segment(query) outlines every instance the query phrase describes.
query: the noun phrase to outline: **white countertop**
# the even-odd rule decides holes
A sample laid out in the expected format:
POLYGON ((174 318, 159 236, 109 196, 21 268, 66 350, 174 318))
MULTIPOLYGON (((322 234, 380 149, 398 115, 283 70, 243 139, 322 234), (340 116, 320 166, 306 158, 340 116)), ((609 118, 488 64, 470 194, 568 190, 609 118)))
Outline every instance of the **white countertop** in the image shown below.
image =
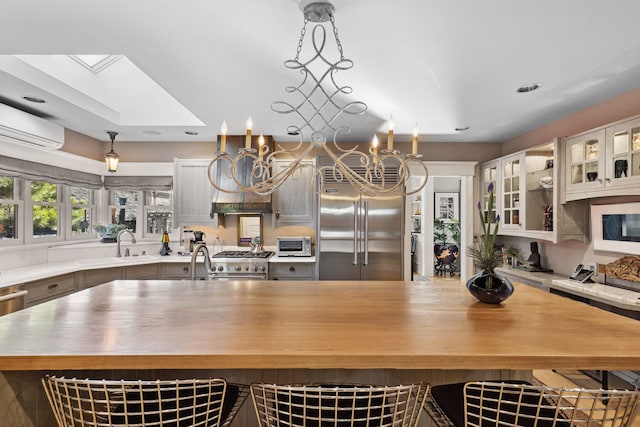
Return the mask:
POLYGON ((552 273, 538 272, 529 272, 517 269, 500 267, 496 269, 499 273, 501 272, 526 279, 522 281, 527 285, 527 281, 539 283, 544 286, 550 289, 555 289, 624 309, 634 311, 640 311, 640 292, 637 292, 599 283, 583 283, 569 279, 565 276, 552 273))
POLYGON ((269 263, 315 263, 317 257, 313 256, 302 257, 296 256, 279 256, 275 255, 269 258, 269 263))
MULTIPOLYGON (((0 273, 0 288, 6 287, 32 281, 85 270, 108 268, 157 263, 190 263, 191 259, 191 255, 179 255, 176 253, 167 256, 153 255, 144 255, 124 257, 102 257, 79 259, 66 262, 60 262, 41 264, 25 267, 3 270, 0 273)), ((314 263, 316 260, 315 256, 309 257, 279 257, 274 255, 269 260, 270 263, 314 263)), ((197 257, 197 263, 205 262, 202 254, 197 257)))
POLYGON ((633 291, 599 283, 583 283, 573 280, 568 279, 564 280, 552 280, 553 287, 561 290, 586 297, 595 300, 616 306, 627 310, 640 311, 640 292, 633 291))
MULTIPOLYGON (((88 258, 65 262, 58 262, 11 269, 1 271, 0 276, 0 288, 23 283, 47 278, 78 271, 105 268, 109 268, 156 263, 190 263, 190 257, 175 255, 166 256, 154 255, 140 255, 142 256, 88 258)), ((200 256, 197 262, 203 262, 202 256, 200 256)))

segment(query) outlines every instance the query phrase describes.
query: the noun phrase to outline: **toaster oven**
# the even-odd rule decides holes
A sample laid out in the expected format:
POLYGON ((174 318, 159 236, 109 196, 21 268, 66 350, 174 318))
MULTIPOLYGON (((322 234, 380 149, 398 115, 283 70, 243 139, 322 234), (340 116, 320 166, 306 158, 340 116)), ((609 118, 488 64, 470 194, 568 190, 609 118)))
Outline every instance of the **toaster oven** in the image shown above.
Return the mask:
POLYGON ((285 237, 277 237, 276 242, 276 256, 286 256, 311 257, 311 236, 287 236, 285 237))

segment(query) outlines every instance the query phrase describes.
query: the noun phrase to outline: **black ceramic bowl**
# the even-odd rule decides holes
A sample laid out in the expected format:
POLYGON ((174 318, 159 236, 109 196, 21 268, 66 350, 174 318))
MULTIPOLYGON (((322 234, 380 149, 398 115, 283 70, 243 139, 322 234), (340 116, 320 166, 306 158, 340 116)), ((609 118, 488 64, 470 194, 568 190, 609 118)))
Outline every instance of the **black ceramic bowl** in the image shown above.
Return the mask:
POLYGON ((589 172, 586 174, 588 181, 595 181, 598 175, 598 173, 596 172, 589 172))

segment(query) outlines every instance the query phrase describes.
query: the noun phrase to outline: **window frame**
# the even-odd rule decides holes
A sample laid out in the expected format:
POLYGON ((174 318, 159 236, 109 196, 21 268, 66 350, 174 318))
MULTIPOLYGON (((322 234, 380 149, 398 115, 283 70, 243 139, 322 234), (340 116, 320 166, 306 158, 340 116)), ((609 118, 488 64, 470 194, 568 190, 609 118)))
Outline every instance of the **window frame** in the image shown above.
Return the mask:
MULTIPOLYGON (((0 240, 0 248, 16 246, 45 245, 59 245, 69 243, 95 242, 100 239, 93 227, 99 224, 111 224, 111 208, 117 208, 122 205, 111 203, 112 193, 120 190, 94 189, 78 185, 54 183, 46 180, 30 180, 2 175, 2 177, 14 179, 14 190, 13 199, 0 198, 0 204, 14 204, 17 210, 15 231, 17 238, 0 240), (34 206, 49 206, 57 208, 57 233, 53 235, 44 235, 39 237, 33 234, 33 212, 34 206), (56 202, 40 202, 32 200, 32 182, 42 181, 57 186, 56 202), (74 208, 85 208, 92 213, 88 215, 89 231, 86 235, 74 235, 72 229, 74 208), (89 200, 87 204, 78 204, 71 201, 72 188, 83 188, 89 191, 89 200)), ((159 229, 157 233, 148 232, 147 215, 154 210, 165 210, 170 212, 170 228, 166 231, 170 232, 175 228, 173 224, 173 203, 174 191, 170 190, 161 190, 170 194, 169 205, 157 205, 151 203, 153 190, 128 191, 137 195, 137 204, 133 206, 127 204, 127 209, 133 209, 136 219, 136 238, 140 240, 159 240, 163 230, 159 229)))
POLYGON ((66 185, 54 183, 44 180, 24 180, 24 200, 25 208, 24 212, 25 236, 25 244, 44 244, 65 241, 65 219, 66 213, 63 187, 66 185), (57 207, 57 231, 55 236, 48 236, 36 237, 33 232, 33 212, 34 206, 57 207), (34 201, 32 197, 32 182, 45 182, 56 186, 56 202, 42 202, 34 201))
POLYGON ((67 208, 68 215, 65 215, 65 230, 66 236, 64 240, 77 242, 80 241, 90 241, 94 240, 98 237, 96 232, 93 227, 98 224, 99 218, 99 206, 96 204, 99 199, 98 194, 98 190, 78 185, 64 185, 64 197, 67 208), (90 211, 89 220, 89 225, 88 234, 84 235, 80 234, 76 235, 73 234, 73 213, 74 209, 79 207, 83 207, 90 211), (89 194, 89 199, 87 204, 81 204, 73 203, 71 199, 72 193, 72 188, 82 188, 88 190, 89 194))
POLYGON ((159 228, 157 232, 148 232, 149 227, 148 218, 149 213, 155 211, 167 211, 171 214, 168 222, 170 225, 166 231, 170 234, 174 227, 173 222, 174 218, 173 205, 173 190, 145 190, 143 193, 143 215, 144 227, 142 230, 142 234, 143 238, 148 239, 154 238, 155 239, 160 239, 164 230, 159 228), (151 203, 153 193, 157 191, 169 193, 169 205, 160 205, 151 203))
POLYGON ((13 199, 6 199, 0 198, 0 204, 13 204, 17 210, 17 214, 15 216, 15 221, 18 226, 14 226, 17 237, 13 239, 0 239, 0 247, 8 247, 21 245, 25 245, 25 223, 24 218, 25 214, 24 193, 24 186, 25 188, 24 180, 17 178, 2 175, 3 178, 10 178, 14 180, 14 184, 13 199))
MULTIPOLYGON (((158 190, 141 190, 137 191, 125 190, 121 190, 136 193, 137 195, 137 205, 135 205, 136 225, 136 230, 134 234, 137 239, 142 241, 159 240, 162 234, 161 230, 156 233, 147 232, 148 228, 147 215, 150 210, 161 208, 170 211, 171 215, 171 229, 168 230, 169 234, 175 228, 173 225, 173 189, 169 190, 160 190, 170 193, 170 203, 166 207, 161 205, 150 204, 151 196, 152 192, 158 190)), ((105 224, 110 224, 112 219, 111 214, 111 209, 118 209, 121 205, 112 203, 114 193, 120 190, 109 189, 111 190, 105 190, 105 207, 104 212, 105 224)), ((126 205, 130 209, 134 208, 130 205, 126 205)))

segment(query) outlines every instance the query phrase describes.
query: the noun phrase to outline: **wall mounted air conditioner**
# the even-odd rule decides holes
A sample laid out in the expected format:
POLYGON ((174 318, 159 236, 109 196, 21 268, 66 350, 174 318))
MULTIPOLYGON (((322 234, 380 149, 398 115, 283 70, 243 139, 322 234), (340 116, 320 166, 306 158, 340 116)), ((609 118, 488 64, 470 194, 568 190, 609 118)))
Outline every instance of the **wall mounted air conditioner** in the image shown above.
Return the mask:
POLYGON ((52 149, 58 149, 62 147, 64 143, 64 127, 30 114, 0 103, 0 141, 5 141, 33 147, 52 149))

